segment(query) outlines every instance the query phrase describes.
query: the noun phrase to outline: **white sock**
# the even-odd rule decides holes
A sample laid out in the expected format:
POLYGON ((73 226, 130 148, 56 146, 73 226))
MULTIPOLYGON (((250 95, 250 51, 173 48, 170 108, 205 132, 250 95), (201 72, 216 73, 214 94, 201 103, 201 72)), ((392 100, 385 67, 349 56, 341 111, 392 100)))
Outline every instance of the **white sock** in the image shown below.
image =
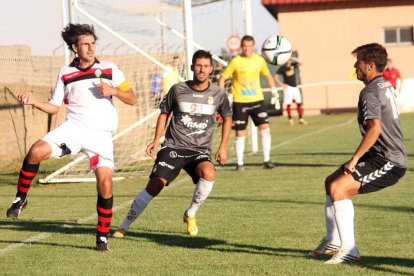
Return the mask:
POLYGON ((332 201, 331 197, 328 195, 326 195, 325 213, 326 221, 326 235, 325 239, 330 242, 336 245, 341 245, 341 241, 336 223, 335 218, 335 210, 332 201))
POLYGON ((352 201, 348 199, 337 201, 333 203, 335 211, 335 218, 339 233, 341 241, 341 249, 346 250, 346 251, 351 250, 355 247, 354 226, 354 209, 352 201))
POLYGON ((262 147, 264 162, 266 162, 270 161, 271 140, 270 129, 270 128, 265 129, 261 130, 261 139, 262 147))
POLYGON ((236 137, 236 149, 237 163, 238 165, 242 165, 244 164, 243 159, 244 152, 245 146, 245 137, 236 137))
POLYGON ((129 227, 134 221, 144 210, 147 207, 148 203, 155 197, 151 196, 145 189, 143 190, 137 194, 132 204, 128 213, 123 222, 119 227, 127 231, 129 227))
POLYGON ((213 187, 214 181, 209 181, 205 180, 202 178, 200 178, 196 185, 191 203, 189 207, 186 211, 188 216, 194 216, 201 205, 206 199, 210 193, 213 187))

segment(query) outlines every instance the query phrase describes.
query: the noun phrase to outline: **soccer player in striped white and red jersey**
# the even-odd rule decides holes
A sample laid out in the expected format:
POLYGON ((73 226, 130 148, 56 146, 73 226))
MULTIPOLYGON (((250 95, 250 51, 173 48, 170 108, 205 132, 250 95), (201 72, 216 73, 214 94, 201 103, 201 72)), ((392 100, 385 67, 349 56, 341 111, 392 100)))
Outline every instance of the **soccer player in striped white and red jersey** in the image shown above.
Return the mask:
POLYGON ((16 197, 11 206, 7 211, 7 218, 17 218, 23 208, 27 206, 27 194, 34 178, 38 172, 40 163, 50 157, 59 158, 69 154, 76 154, 82 151, 90 158, 90 167, 96 175, 98 196, 97 205, 98 221, 96 231, 96 249, 100 251, 108 250, 108 237, 112 215, 113 198, 112 193, 112 176, 114 168, 112 134, 116 131, 118 122, 117 113, 112 101, 112 97, 116 97, 123 102, 132 106, 137 102, 134 94, 123 74, 113 62, 100 62, 95 55, 97 38, 93 26, 85 24, 68 24, 61 33, 62 37, 70 50, 74 52, 76 56, 70 65, 61 68, 51 99, 47 102, 40 102, 33 97, 31 92, 20 93, 17 98, 23 105, 31 105, 44 112, 51 114, 57 114, 62 104, 65 104, 67 111, 66 118, 62 125, 50 132, 33 144, 25 158, 19 176, 16 197))

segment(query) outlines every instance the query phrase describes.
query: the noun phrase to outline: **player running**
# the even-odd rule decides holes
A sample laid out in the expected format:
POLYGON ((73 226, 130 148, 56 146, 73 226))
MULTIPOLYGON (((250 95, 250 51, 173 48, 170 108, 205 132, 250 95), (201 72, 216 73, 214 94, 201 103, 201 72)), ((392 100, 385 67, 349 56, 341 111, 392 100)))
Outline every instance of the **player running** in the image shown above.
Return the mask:
POLYGON ((90 167, 96 175, 98 196, 97 203, 98 222, 96 229, 96 249, 100 251, 108 251, 108 238, 112 216, 113 197, 112 192, 112 176, 114 168, 112 135, 117 128, 118 120, 116 110, 112 102, 112 96, 116 97, 126 104, 134 105, 136 101, 135 95, 126 81, 124 75, 113 62, 98 61, 95 56, 97 39, 93 26, 82 24, 68 24, 60 34, 68 47, 77 56, 70 65, 61 68, 53 93, 49 102, 40 102, 33 98, 30 92, 19 94, 18 99, 22 104, 31 105, 49 114, 57 114, 63 102, 66 106, 67 114, 64 123, 50 132, 33 144, 23 162, 19 177, 16 197, 11 206, 7 211, 7 218, 17 218, 21 211, 28 205, 27 195, 33 179, 37 175, 40 163, 51 157, 60 158, 69 154, 76 154, 82 151, 86 153, 90 160, 90 167))
POLYGON ((358 105, 358 121, 360 130, 363 137, 351 159, 326 178, 325 182, 326 196, 325 214, 326 218, 326 235, 317 248, 308 254, 314 256, 330 254, 334 254, 332 258, 324 263, 331 264, 338 264, 348 262, 355 262, 360 260, 360 254, 355 243, 354 232, 354 209, 351 199, 353 195, 375 192, 395 184, 404 176, 407 166, 407 157, 403 145, 403 141, 395 95, 395 91, 390 83, 383 78, 382 74, 387 62, 387 53, 384 47, 376 43, 371 43, 356 48, 352 53, 357 59, 355 64, 357 79, 363 81, 365 87, 360 93, 358 105))
POLYGON ((152 199, 156 196, 179 175, 182 168, 189 174, 196 185, 190 206, 184 213, 184 220, 187 224, 187 233, 195 237, 198 233, 195 216, 201 204, 205 201, 212 189, 215 179, 215 169, 210 156, 211 148, 216 121, 216 111, 223 117, 222 136, 221 142, 215 157, 216 161, 223 165, 227 159, 227 145, 231 130, 232 121, 231 116, 231 110, 226 93, 215 85, 209 82, 209 76, 212 71, 212 55, 202 49, 194 53, 192 60, 193 80, 173 85, 160 105, 161 113, 158 117, 156 131, 153 141, 147 146, 146 151, 148 155, 153 156, 166 126, 167 119, 172 112, 173 116, 166 130, 165 139, 157 156, 146 187, 137 194, 123 222, 112 236, 122 238, 132 223, 144 210, 152 199))

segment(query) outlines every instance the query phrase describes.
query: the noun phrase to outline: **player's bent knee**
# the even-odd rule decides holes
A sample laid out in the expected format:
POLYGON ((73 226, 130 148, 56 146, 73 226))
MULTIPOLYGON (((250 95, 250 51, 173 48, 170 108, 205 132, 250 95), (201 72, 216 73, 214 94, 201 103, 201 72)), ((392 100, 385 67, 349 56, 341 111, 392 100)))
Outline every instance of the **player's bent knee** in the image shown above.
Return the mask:
POLYGON ((48 159, 50 157, 51 153, 51 149, 48 143, 45 142, 41 140, 40 140, 35 143, 32 146, 29 151, 27 155, 27 159, 30 164, 38 164, 44 160, 48 159))
POLYGON ((214 169, 209 170, 203 171, 200 177, 205 180, 210 181, 215 181, 215 173, 214 169))
POLYGON ((145 189, 150 195, 154 197, 158 195, 162 190, 167 183, 168 182, 164 179, 159 177, 151 177, 145 189))

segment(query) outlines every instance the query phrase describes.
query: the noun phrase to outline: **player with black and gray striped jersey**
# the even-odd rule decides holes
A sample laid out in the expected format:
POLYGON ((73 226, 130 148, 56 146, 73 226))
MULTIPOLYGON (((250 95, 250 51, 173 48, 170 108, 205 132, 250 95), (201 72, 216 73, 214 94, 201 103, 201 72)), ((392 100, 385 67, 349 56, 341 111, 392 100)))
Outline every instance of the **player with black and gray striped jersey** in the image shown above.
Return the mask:
POLYGON ((160 193, 162 189, 173 181, 183 169, 189 174, 196 185, 190 205, 184 214, 184 220, 187 224, 187 233, 192 236, 196 236, 198 232, 195 215, 200 206, 207 198, 213 187, 215 179, 215 169, 210 155, 213 136, 216 124, 216 111, 223 117, 222 136, 221 142, 214 159, 220 164, 224 164, 227 159, 227 145, 231 130, 232 121, 230 104, 224 90, 209 82, 209 76, 212 71, 212 55, 208 52, 200 50, 193 55, 192 68, 194 75, 194 80, 176 84, 172 87, 160 105, 161 113, 158 118, 155 136, 152 143, 148 145, 146 151, 148 155, 152 156, 157 148, 160 138, 164 132, 168 117, 172 114, 171 120, 165 135, 165 141, 158 153, 146 188, 137 194, 125 219, 113 236, 119 238, 124 236, 132 223, 144 210, 152 199, 160 193))
POLYGON ((363 137, 351 159, 326 178, 325 182, 326 196, 325 214, 326 218, 326 235, 317 248, 308 254, 314 256, 334 254, 332 258, 324 263, 331 264, 360 261, 360 254, 355 242, 354 231, 354 209, 351 199, 353 195, 375 192, 395 184, 404 176, 407 166, 407 156, 404 149, 398 109, 395 97, 395 91, 391 84, 381 76, 387 62, 387 53, 384 47, 376 43, 371 43, 356 48, 352 53, 357 59, 355 65, 357 78, 365 83, 365 88, 361 91, 358 104, 358 121, 361 133, 363 137))

